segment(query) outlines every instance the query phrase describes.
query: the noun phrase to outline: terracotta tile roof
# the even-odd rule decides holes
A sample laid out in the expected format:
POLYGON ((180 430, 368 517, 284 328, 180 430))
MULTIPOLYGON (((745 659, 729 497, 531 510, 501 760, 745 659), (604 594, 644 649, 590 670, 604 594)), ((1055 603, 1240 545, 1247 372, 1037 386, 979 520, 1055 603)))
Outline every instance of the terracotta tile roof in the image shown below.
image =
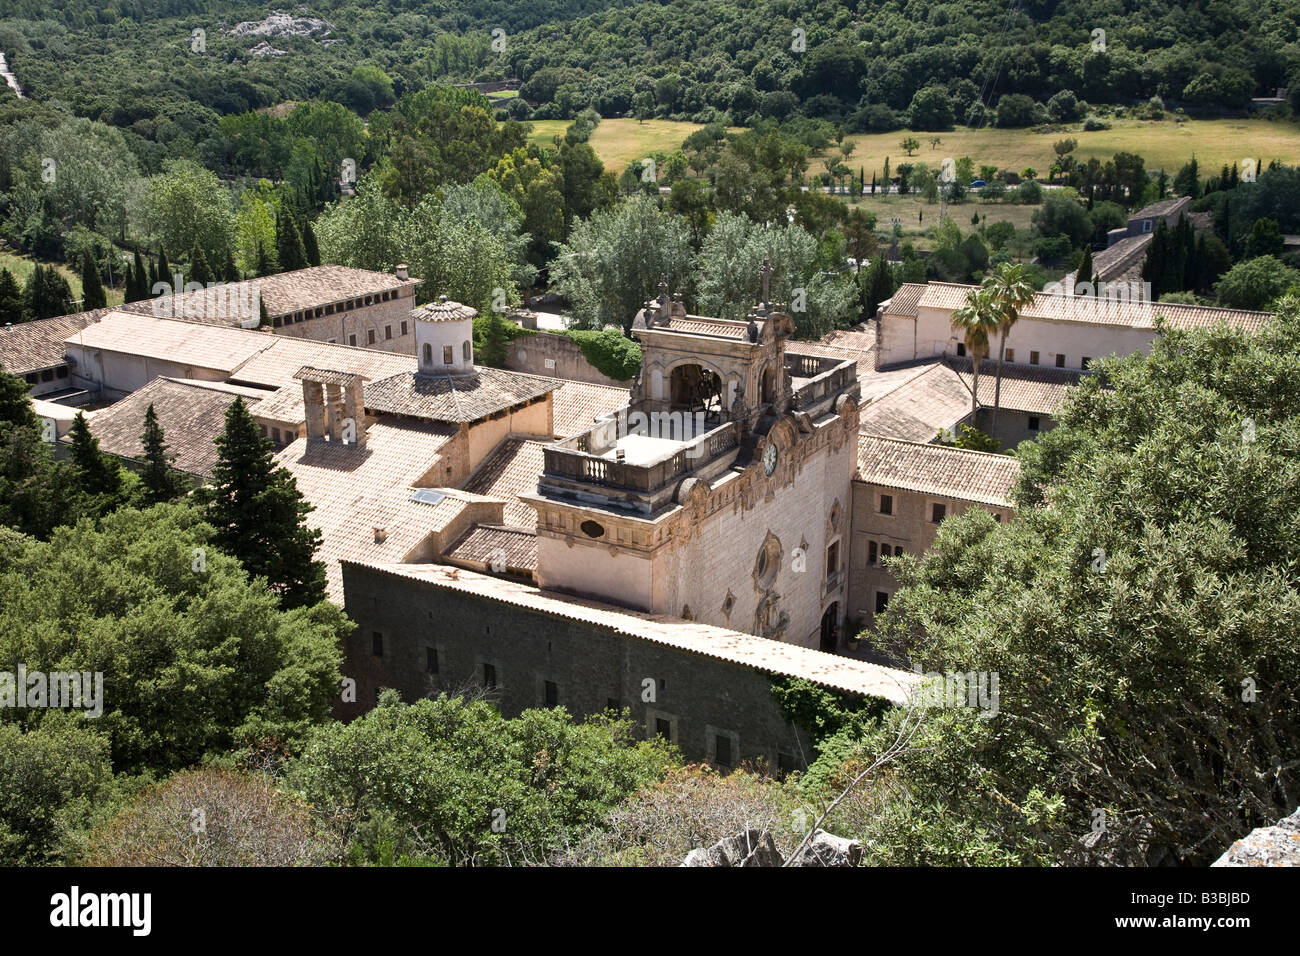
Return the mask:
POLYGON ((399 280, 395 275, 336 265, 323 265, 235 283, 221 283, 212 288, 171 296, 142 300, 122 307, 125 311, 158 316, 157 309, 172 309, 174 318, 205 324, 236 326, 243 322, 256 323, 260 316, 257 296, 259 292, 271 317, 418 284, 418 279, 399 280))
POLYGON ((359 375, 371 381, 386 378, 404 371, 412 371, 419 366, 415 356, 296 338, 262 335, 263 348, 237 367, 230 376, 232 380, 269 388, 279 388, 292 384, 296 386, 301 400, 301 384, 293 377, 305 366, 359 375))
MULTIPOLYGON (((1134 281, 1141 281, 1140 274, 1147 253, 1147 249, 1155 233, 1146 233, 1140 235, 1127 237, 1118 241, 1113 245, 1095 254, 1093 261, 1093 272, 1101 282, 1134 281)), ((1061 281, 1063 288, 1070 289, 1077 276, 1077 270, 1066 275, 1061 281)), ((1079 281, 1091 281, 1087 278, 1079 281)))
POLYGON ((955 370, 940 362, 926 364, 921 372, 905 378, 898 387, 874 400, 861 410, 859 433, 924 442, 933 441, 941 430, 961 422, 971 413, 971 391, 955 370))
POLYGON ((0 326, 0 367, 11 374, 22 375, 63 365, 66 361, 66 339, 99 319, 110 310, 96 310, 16 324, 9 328, 0 326))
POLYGON ((679 618, 645 613, 538 589, 520 582, 442 565, 348 562, 441 588, 479 596, 560 619, 584 622, 636 639, 766 672, 801 678, 829 688, 885 699, 897 704, 906 703, 910 690, 924 680, 922 675, 679 618))
MULTIPOLYGON (((1004 363, 1001 393, 1001 408, 1038 414, 1051 414, 1057 409, 1071 387, 1075 386, 1088 373, 1077 370, 1023 366, 1004 363)), ((981 362, 981 372, 979 384, 979 401, 982 406, 993 407, 996 389, 996 361, 981 362)), ((957 371, 968 389, 973 388, 971 360, 948 358, 945 363, 957 371)))
POLYGON ((544 381, 558 381, 560 386, 553 394, 553 430, 556 438, 566 438, 584 431, 591 427, 596 418, 616 411, 628 405, 630 400, 630 389, 600 385, 568 380, 554 380, 544 379, 544 381))
POLYGON ((535 529, 537 517, 534 510, 519 500, 519 492, 536 492, 538 479, 544 470, 544 449, 550 442, 509 436, 498 444, 464 485, 465 490, 475 494, 501 499, 506 502, 505 521, 515 527, 535 529))
POLYGON ((927 289, 927 285, 922 283, 905 283, 893 294, 888 306, 882 310, 883 314, 916 317, 919 303, 927 289))
POLYGON ((455 436, 455 429, 428 423, 379 421, 367 428, 365 446, 312 442, 300 437, 280 451, 275 459, 294 475, 299 490, 315 508, 306 518, 308 524, 321 530, 324 541, 317 557, 326 563, 330 595, 341 599, 341 575, 338 564, 341 557, 400 561, 429 534, 444 527, 463 505, 466 497, 450 489, 435 506, 411 501, 411 488, 438 462, 443 446, 455 436), (374 527, 385 528, 387 540, 375 542, 374 527))
POLYGON ((504 562, 505 570, 537 571, 537 540, 534 531, 498 525, 475 525, 468 529, 446 552, 445 557, 449 559, 474 563, 491 564, 498 561, 504 562))
MULTIPOLYGON (((139 459, 144 452, 141 438, 147 409, 152 404, 163 432, 169 455, 174 455, 173 468, 211 480, 218 457, 215 439, 224 432, 224 415, 238 395, 229 391, 166 378, 156 378, 143 387, 110 406, 99 411, 87 422, 90 431, 99 440, 101 451, 125 458, 139 459)), ((255 412, 257 405, 256 400, 245 397, 244 402, 255 412)))
POLYGON ((822 344, 839 347, 861 352, 868 352, 875 348, 876 336, 874 326, 870 324, 863 324, 848 330, 834 330, 822 338, 822 344))
POLYGON ((858 440, 858 480, 885 487, 1000 506, 1011 506, 1010 493, 1019 477, 1020 465, 1015 457, 860 434, 858 440))
POLYGON ((473 318, 478 315, 477 310, 469 306, 453 301, 444 299, 428 303, 411 312, 413 317, 416 321, 439 322, 460 321, 473 318))
POLYGON ((684 318, 678 317, 672 318, 667 325, 655 325, 653 329, 667 329, 671 331, 691 334, 717 336, 737 340, 747 339, 747 323, 714 318, 688 315, 684 318))
MULTIPOLYGON (((1156 316, 1162 314, 1170 327, 1184 330, 1209 327, 1219 322, 1247 331, 1254 331, 1271 318, 1270 313, 1171 303, 1154 303, 1143 301, 1126 301, 1104 297, 1069 296, 1039 292, 1032 303, 1021 312, 1022 317, 1053 321, 1069 321, 1100 325, 1110 325, 1141 329, 1154 329, 1156 316)), ((969 293, 976 286, 930 282, 918 307, 955 310, 963 306, 969 293)))
POLYGON ((1154 218, 1171 214, 1177 210, 1190 204, 1190 198, 1185 196, 1161 200, 1129 215, 1128 220, 1154 218))
POLYGON ((241 329, 213 327, 128 313, 116 310, 105 314, 101 320, 64 339, 70 345, 79 344, 87 348, 142 356, 229 373, 272 343, 271 336, 241 329))
POLYGON ((405 372, 368 384, 365 389, 365 406, 376 411, 421 418, 432 421, 462 423, 473 422, 545 395, 559 387, 559 381, 487 367, 477 367, 471 375, 431 375, 405 372))

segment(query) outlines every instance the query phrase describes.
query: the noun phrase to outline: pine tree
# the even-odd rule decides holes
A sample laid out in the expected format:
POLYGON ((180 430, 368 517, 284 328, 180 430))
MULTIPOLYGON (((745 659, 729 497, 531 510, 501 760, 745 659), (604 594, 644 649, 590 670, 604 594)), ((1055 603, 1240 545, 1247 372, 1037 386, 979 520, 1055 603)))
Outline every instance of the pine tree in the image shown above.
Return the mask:
POLYGON ((214 277, 204 252, 196 243, 190 253, 190 281, 197 282, 206 286, 214 281, 214 277))
POLYGON ((259 240, 256 245, 255 270, 256 277, 264 277, 273 274, 273 268, 269 258, 268 252, 263 243, 259 240))
POLYGON ((277 218, 276 228, 277 240, 277 253, 281 269, 286 272, 298 270, 306 267, 307 259, 302 240, 295 223, 292 212, 282 209, 277 218))
POLYGON ((140 473, 143 497, 146 503, 151 505, 171 501, 185 493, 187 480, 169 466, 175 456, 168 456, 162 428, 159 424, 152 402, 147 409, 142 437, 144 466, 140 473))
POLYGON ((223 281, 230 283, 241 281, 238 270, 235 264, 231 250, 227 247, 225 262, 223 268, 223 281))
POLYGON ((37 264, 24 290, 25 309, 29 318, 40 319, 67 314, 72 296, 68 282, 54 266, 47 267, 37 264))
POLYGON ((81 277, 83 293, 82 309, 86 311, 104 308, 107 304, 107 297, 99 275, 98 267, 89 253, 84 253, 82 259, 81 277))
POLYGON ((303 229, 303 244, 307 262, 311 266, 321 266, 321 260, 317 240, 312 225, 310 221, 305 221, 303 229))
POLYGON ((9 270, 0 268, 0 326, 7 324, 16 324, 24 321, 24 312, 22 291, 16 279, 9 270))
POLYGON ((71 460, 78 484, 83 494, 96 502, 88 510, 101 513, 117 506, 122 484, 121 469, 115 462, 99 450, 98 440, 91 434, 83 414, 79 412, 67 434, 71 441, 71 460))
POLYGON ((7 373, 0 369, 0 439, 13 427, 37 429, 40 424, 29 398, 29 386, 21 377, 7 373))
POLYGON ((320 533, 303 522, 312 509, 299 492, 293 477, 285 468, 275 466, 270 441, 263 437, 242 399, 236 398, 226 412, 224 433, 216 439, 218 457, 212 486, 205 490, 207 520, 216 528, 218 546, 241 561, 250 576, 263 576, 286 609, 313 605, 325 599, 325 566, 313 557, 321 541, 320 533))
POLYGON ((871 261, 865 273, 860 272, 860 281, 862 289, 861 298, 863 309, 869 317, 874 317, 878 310, 880 303, 891 297, 897 288, 893 269, 883 248, 882 247, 871 261))

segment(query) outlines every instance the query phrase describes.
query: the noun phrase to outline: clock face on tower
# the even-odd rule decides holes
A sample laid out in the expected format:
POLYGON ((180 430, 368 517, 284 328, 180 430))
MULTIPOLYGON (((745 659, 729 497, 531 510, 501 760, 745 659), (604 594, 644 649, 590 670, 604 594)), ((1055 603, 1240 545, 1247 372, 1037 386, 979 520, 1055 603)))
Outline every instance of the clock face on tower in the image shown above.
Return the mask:
POLYGON ((776 445, 769 441, 764 450, 762 458, 765 473, 768 477, 772 475, 776 467, 778 459, 778 451, 776 445))

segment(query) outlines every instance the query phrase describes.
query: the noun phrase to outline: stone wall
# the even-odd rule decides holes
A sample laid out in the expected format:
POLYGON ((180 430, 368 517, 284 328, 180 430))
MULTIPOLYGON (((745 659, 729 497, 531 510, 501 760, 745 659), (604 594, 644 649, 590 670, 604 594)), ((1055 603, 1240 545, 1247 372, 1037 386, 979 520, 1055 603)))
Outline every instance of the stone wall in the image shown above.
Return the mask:
POLYGON ((380 688, 395 688, 408 702, 439 692, 483 691, 486 665, 494 669, 495 687, 487 691, 508 718, 526 709, 546 706, 548 697, 577 717, 597 714, 609 707, 629 708, 635 725, 652 735, 663 722, 688 759, 715 761, 718 735, 730 740, 732 765, 761 759, 771 767, 803 768, 812 753, 810 739, 786 720, 771 692, 769 677, 760 670, 654 643, 598 622, 574 620, 509 603, 498 597, 449 588, 376 568, 343 562, 345 609, 358 626, 345 645, 344 677, 357 680, 356 704, 338 704, 338 716, 347 720, 372 708, 380 688), (431 672, 430 650, 436 652, 436 673, 431 672), (375 654, 377 634, 383 654, 375 654))
POLYGON ((595 384, 626 388, 628 383, 619 381, 603 374, 588 362, 579 346, 566 336, 545 332, 539 332, 534 335, 521 336, 511 343, 507 352, 506 368, 520 372, 595 384))
MULTIPOLYGON (((414 285, 398 289, 398 297, 385 302, 375 302, 368 306, 275 326, 274 334, 412 355, 416 354, 415 323, 410 314, 414 306, 414 285)), ((275 317, 283 323, 284 317, 275 317)))

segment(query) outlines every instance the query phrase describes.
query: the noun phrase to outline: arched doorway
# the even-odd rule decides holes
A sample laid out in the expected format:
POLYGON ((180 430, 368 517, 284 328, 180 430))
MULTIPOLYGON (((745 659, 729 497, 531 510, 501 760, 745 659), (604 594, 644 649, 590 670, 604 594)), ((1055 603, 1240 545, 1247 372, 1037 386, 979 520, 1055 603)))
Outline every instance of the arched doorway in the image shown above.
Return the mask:
POLYGON ((685 410, 693 412, 702 411, 711 417, 720 413, 722 406, 722 381, 718 374, 698 364, 683 364, 672 369, 670 380, 670 401, 672 408, 685 410))
POLYGON ((820 649, 825 652, 835 652, 838 647, 838 602, 833 602, 824 614, 821 620, 820 639, 820 649))

